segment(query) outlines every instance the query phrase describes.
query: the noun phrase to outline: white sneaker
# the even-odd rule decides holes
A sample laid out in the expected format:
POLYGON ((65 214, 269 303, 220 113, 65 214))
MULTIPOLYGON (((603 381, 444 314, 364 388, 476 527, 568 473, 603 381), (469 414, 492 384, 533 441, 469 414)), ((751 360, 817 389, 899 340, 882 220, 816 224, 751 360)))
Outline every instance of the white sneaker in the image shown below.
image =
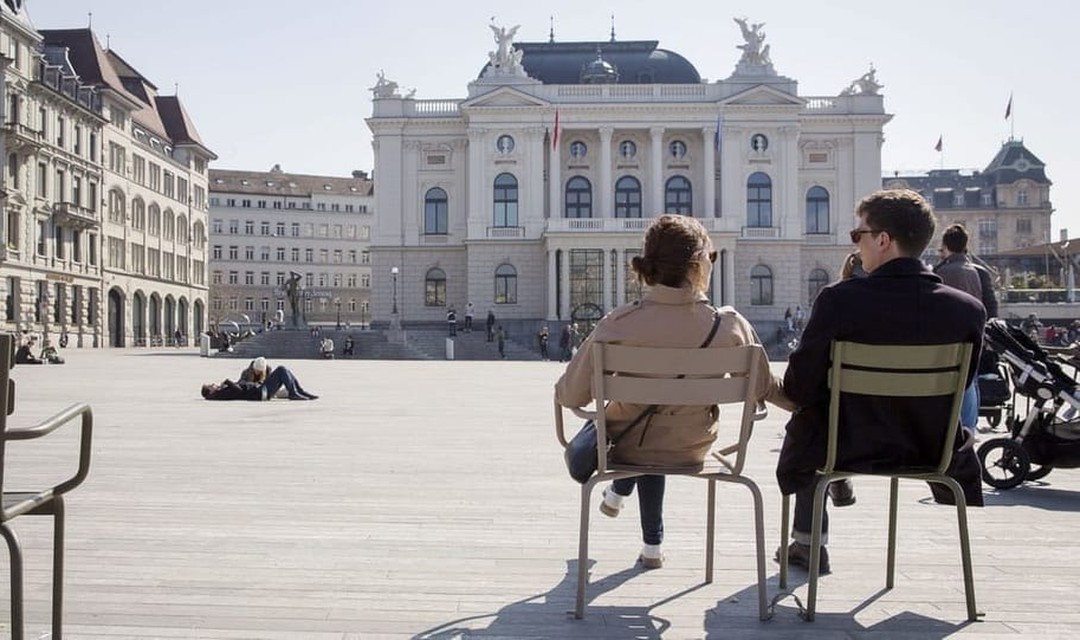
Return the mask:
POLYGON ((662 567, 664 559, 660 544, 653 545, 645 543, 639 556, 639 561, 645 569, 657 569, 662 567))
POLYGON ((613 518, 618 516, 622 508, 625 497, 614 492, 609 485, 603 492, 603 499, 599 506, 599 510, 605 515, 613 518))

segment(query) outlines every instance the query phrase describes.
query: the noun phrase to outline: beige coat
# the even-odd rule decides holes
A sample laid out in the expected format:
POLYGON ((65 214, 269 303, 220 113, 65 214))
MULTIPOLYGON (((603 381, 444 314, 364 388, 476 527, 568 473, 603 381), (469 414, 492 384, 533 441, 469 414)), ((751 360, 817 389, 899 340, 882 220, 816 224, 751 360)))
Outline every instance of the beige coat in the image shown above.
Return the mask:
MULTIPOLYGON (((714 313, 706 298, 687 288, 673 288, 656 284, 642 300, 619 307, 603 318, 579 350, 556 385, 556 397, 563 406, 584 407, 592 401, 591 385, 593 366, 590 345, 594 342, 661 347, 700 347, 712 327, 714 313)), ((649 464, 667 466, 683 466, 701 464, 717 436, 718 407, 710 406, 660 407, 644 429, 644 421, 617 443, 610 456, 613 461, 631 464, 649 464)), ((749 322, 730 307, 722 307, 721 322, 709 348, 723 348, 759 343, 749 322)), ((618 437, 648 405, 611 403, 606 412, 609 437, 618 437)), ((761 398, 785 408, 791 408, 780 388, 780 380, 763 368, 758 387, 766 391, 761 398)))

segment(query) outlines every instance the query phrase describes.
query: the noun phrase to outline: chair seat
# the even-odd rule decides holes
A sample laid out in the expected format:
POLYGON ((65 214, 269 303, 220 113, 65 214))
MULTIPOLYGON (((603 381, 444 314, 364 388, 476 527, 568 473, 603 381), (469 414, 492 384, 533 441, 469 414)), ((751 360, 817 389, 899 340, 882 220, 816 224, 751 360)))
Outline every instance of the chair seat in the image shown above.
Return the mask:
POLYGON ((5 512, 12 508, 25 502, 37 500, 38 504, 25 513, 25 515, 55 515, 56 511, 55 507, 57 503, 51 491, 46 493, 26 492, 4 492, 2 498, 2 505, 5 512))

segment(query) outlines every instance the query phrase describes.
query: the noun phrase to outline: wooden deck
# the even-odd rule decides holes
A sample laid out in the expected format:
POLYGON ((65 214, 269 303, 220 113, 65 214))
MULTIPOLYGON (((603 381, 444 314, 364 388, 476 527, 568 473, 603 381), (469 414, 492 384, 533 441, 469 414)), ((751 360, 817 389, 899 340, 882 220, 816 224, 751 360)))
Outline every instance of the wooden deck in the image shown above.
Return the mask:
MULTIPOLYGON (((771 622, 757 621, 749 494, 739 487, 722 487, 716 582, 703 585, 703 483, 678 478, 668 482, 666 567, 646 574, 633 567, 640 541, 635 503, 618 519, 593 518, 592 576, 586 620, 572 620, 578 486, 566 476, 551 425, 551 388, 562 367, 557 363, 312 361, 288 362, 308 389, 323 396, 316 402, 210 403, 198 397, 199 383, 235 376, 242 362, 198 358, 190 350, 129 352, 68 350, 66 366, 17 367, 17 424, 27 424, 79 399, 93 403, 96 419, 93 468, 88 482, 69 497, 66 629, 68 638, 229 638, 290 639, 427 638, 939 638, 949 636, 1077 637, 1080 617, 1072 605, 1079 584, 1080 538, 1076 532, 1080 472, 1057 470, 1043 484, 988 496, 989 508, 971 511, 977 598, 985 621, 967 624, 953 510, 931 504, 924 484, 903 484, 897 588, 883 593, 887 484, 857 480, 858 505, 832 511, 832 575, 822 578, 818 620, 811 625, 798 618, 792 599, 781 601, 771 622)), ((47 634, 49 614, 49 520, 23 517, 16 525, 27 550, 28 638, 47 634)), ((14 445, 8 452, 10 488, 32 488, 63 472, 56 460, 74 461, 75 428, 44 443, 14 445)), ((779 499, 772 470, 786 414, 776 409, 755 434, 749 472, 765 491, 769 551, 779 543, 779 499)), ((6 603, 6 560, 0 555, 0 603, 6 603)), ((797 595, 805 595, 805 573, 793 572, 797 595)), ((776 594, 776 566, 770 562, 770 597, 776 594)), ((6 631, 9 613, 0 607, 0 625, 6 631)))

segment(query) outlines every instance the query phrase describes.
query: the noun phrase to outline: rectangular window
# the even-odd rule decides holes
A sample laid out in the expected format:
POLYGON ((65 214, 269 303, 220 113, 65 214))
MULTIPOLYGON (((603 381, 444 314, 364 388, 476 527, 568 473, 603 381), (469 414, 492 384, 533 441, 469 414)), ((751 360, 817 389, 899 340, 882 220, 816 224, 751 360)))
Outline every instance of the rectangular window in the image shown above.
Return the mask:
POLYGON ((284 262, 286 258, 285 251, 285 247, 278 247, 276 250, 276 260, 280 262, 284 262))
POLYGON ((21 221, 21 217, 19 212, 13 209, 8 209, 6 215, 6 244, 9 249, 17 252, 20 248, 20 240, 22 232, 21 221))
POLYGON ((239 227, 239 220, 235 219, 229 220, 229 233, 234 235, 238 233, 239 227))
POLYGON ((70 312, 71 323, 77 325, 81 324, 83 300, 83 287, 79 285, 72 285, 72 300, 70 312))
POLYGON ((97 266, 98 262, 97 239, 97 235, 93 233, 89 233, 88 236, 87 248, 88 262, 91 266, 97 266))
POLYGON ((270 223, 267 221, 262 221, 260 224, 260 235, 267 236, 271 235, 270 227, 270 223))
POLYGON ((300 227, 299 223, 291 223, 291 235, 294 237, 300 237, 300 227))
POLYGON ((228 283, 232 285, 238 284, 238 271, 230 271, 228 278, 228 283))
POLYGON ((38 221, 38 232, 37 245, 36 249, 39 256, 47 256, 47 241, 49 233, 48 222, 46 221, 38 221))
POLYGON ((1016 232, 1019 234, 1029 234, 1032 232, 1032 228, 1031 219, 1025 218, 1020 218, 1016 220, 1016 232))
POLYGON ((38 162, 37 181, 37 195, 43 198, 47 196, 47 165, 44 163, 38 162))
POLYGON ((254 235, 254 221, 250 220, 246 220, 244 225, 245 231, 243 232, 247 235, 254 235))
POLYGON ((57 202, 67 202, 68 199, 65 187, 66 187, 66 173, 62 170, 56 170, 56 180, 54 198, 57 202))
POLYGON ((152 190, 159 191, 161 187, 161 167, 155 163, 151 162, 149 164, 149 173, 150 187, 152 190))
POLYGON ((602 310, 604 309, 603 290, 603 250, 597 249, 570 249, 569 254, 570 300, 570 308, 574 309, 583 304, 591 304, 602 310))
POLYGON ((163 179, 164 188, 164 195, 171 198, 175 197, 175 177, 173 173, 167 170, 163 171, 164 181, 163 179))
POLYGON ((82 230, 78 229, 73 229, 71 234, 72 252, 72 260, 77 263, 82 263, 82 230))
POLYGON ((312 248, 309 248, 305 249, 305 262, 313 262, 313 250, 312 248))
POLYGON ((137 154, 133 154, 133 180, 141 185, 145 185, 146 177, 146 164, 145 159, 137 154))
POLYGON ((260 284, 267 287, 270 283, 270 272, 260 272, 260 284))
POLYGON ((99 290, 96 288, 89 288, 89 297, 87 311, 87 318, 90 325, 95 326, 98 324, 98 306, 99 290))
POLYGON ((54 239, 55 243, 54 248, 54 255, 58 260, 63 260, 65 256, 64 245, 64 228, 58 225, 54 227, 54 239))
POLYGON ((73 176, 71 186, 71 201, 74 205, 82 207, 82 197, 81 193, 82 189, 82 179, 77 176, 73 176))
POLYGON ((319 262, 323 264, 328 263, 328 250, 324 249, 320 249, 319 256, 319 262))
POLYGON ((17 191, 19 187, 19 157, 17 153, 11 153, 8 158, 8 173, 9 185, 17 191))
POLYGON ((277 222, 275 227, 276 229, 276 235, 279 237, 285 237, 285 222, 277 222))
POLYGON ((244 281, 245 285, 254 285, 254 272, 250 271, 245 271, 245 277, 244 281))
POLYGON ((5 317, 8 322, 13 322, 17 320, 17 309, 19 305, 20 278, 16 277, 10 276, 7 279, 7 287, 5 303, 5 317))
POLYGON ((299 248, 293 247, 291 250, 291 258, 292 262, 300 262, 300 253, 299 248))
POLYGON ((254 246, 245 246, 245 260, 251 261, 254 260, 254 246))

